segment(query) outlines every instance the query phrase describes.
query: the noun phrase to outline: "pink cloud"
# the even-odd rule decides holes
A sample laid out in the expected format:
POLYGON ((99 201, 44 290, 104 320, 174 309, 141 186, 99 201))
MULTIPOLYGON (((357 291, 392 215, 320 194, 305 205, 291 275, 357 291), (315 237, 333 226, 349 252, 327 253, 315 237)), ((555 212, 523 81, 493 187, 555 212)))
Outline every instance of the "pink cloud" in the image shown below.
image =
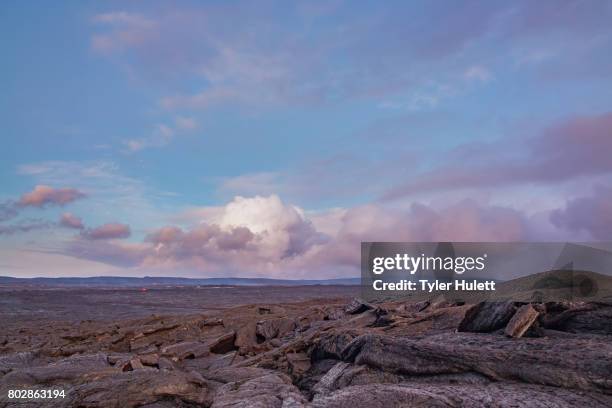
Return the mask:
POLYGON ((115 223, 108 223, 93 229, 88 230, 83 232, 82 235, 87 238, 91 240, 101 240, 112 239, 127 238, 131 235, 131 231, 129 226, 125 224, 115 223))
POLYGON ((61 188, 57 189, 44 185, 38 185, 30 192, 22 195, 18 203, 19 206, 24 207, 30 206, 37 207, 43 207, 47 205, 58 205, 62 206, 64 205, 85 197, 86 195, 78 190, 73 188, 61 188))
POLYGON ((599 186, 591 196, 577 198, 570 201, 566 204, 565 208, 554 211, 551 215, 551 221, 560 228, 566 228, 573 231, 586 231, 595 239, 604 241, 608 241, 612 240, 612 187, 599 186))
POLYGON ((61 226, 74 229, 83 229, 84 225, 81 218, 74 215, 70 213, 63 213, 60 218, 60 222, 59 222, 61 226))
POLYGON ((522 146, 527 150, 513 153, 506 143, 496 143, 492 145, 467 145, 449 155, 440 167, 420 175, 415 179, 388 190, 383 199, 390 200, 428 191, 445 191, 463 188, 499 187, 527 183, 550 183, 567 181, 581 176, 607 174, 612 173, 612 161, 609 157, 612 150, 612 112, 599 115, 571 118, 546 129, 533 139, 523 141, 522 146))

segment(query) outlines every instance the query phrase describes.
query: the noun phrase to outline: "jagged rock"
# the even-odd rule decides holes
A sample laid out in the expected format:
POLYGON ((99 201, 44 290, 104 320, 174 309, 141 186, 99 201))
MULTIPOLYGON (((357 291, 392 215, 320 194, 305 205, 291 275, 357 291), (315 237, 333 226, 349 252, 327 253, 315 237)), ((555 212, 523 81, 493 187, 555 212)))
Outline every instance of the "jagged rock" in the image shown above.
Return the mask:
POLYGON ((159 355, 155 353, 151 353, 153 354, 140 355, 139 358, 143 365, 152 366, 157 366, 159 362, 159 355))
POLYGON ((361 327, 372 327, 376 323, 379 318, 377 314, 375 309, 371 309, 356 315, 349 315, 350 318, 348 319, 347 324, 354 328, 361 327))
POLYGON ((302 315, 297 318, 297 324, 300 330, 305 330, 309 328, 314 322, 324 320, 326 317, 326 315, 321 309, 317 308, 309 310, 306 314, 302 315))
POLYGON ((290 371, 293 376, 297 377, 301 377, 306 371, 310 369, 311 365, 310 357, 304 353, 288 353, 286 356, 290 371))
POLYGON ((156 325, 156 326, 144 329, 141 333, 134 336, 135 339, 138 338, 162 332, 169 331, 173 330, 181 326, 179 323, 167 324, 160 323, 162 324, 156 325))
POLYGON ((385 327, 391 325, 394 321, 392 317, 390 317, 388 311, 384 309, 376 307, 373 311, 373 313, 376 317, 375 321, 368 326, 373 327, 385 327))
POLYGON ((590 333, 597 334, 612 335, 612 307, 607 306, 594 310, 576 314, 572 317, 567 319, 565 323, 561 327, 566 331, 577 333, 590 333))
POLYGON ((281 318, 277 319, 272 319, 258 322, 256 328, 256 335, 265 340, 269 340, 278 337, 282 337, 287 334, 293 331, 297 327, 295 320, 290 318, 281 318))
POLYGON ((123 354, 113 354, 115 353, 107 355, 107 362, 111 365, 115 365, 120 362, 124 361, 128 359, 129 355, 123 354))
POLYGON ((347 314, 344 309, 338 308, 331 308, 333 309, 329 310, 325 316, 326 321, 327 320, 339 320, 345 317, 346 317, 347 314))
POLYGON ((382 329, 390 335, 399 336, 406 336, 429 335, 442 332, 455 331, 464 318, 466 311, 470 309, 470 305, 464 306, 458 306, 443 308, 432 310, 427 309, 423 312, 406 316, 396 315, 394 321, 388 326, 382 329))
POLYGON ((157 365, 160 370, 172 370, 174 369, 174 365, 171 360, 168 359, 163 357, 160 357, 158 361, 157 365))
POLYGON ((34 362, 38 356, 38 353, 32 352, 19 352, 11 354, 8 355, 0 356, 0 374, 5 374, 15 369, 25 368, 32 366, 34 362))
POLYGON ((476 372, 493 379, 520 380, 524 382, 608 393, 612 393, 612 343, 579 338, 552 338, 522 339, 518 348, 516 341, 505 337, 466 333, 446 333, 417 339, 396 338, 372 334, 362 335, 351 342, 342 353, 342 360, 359 364, 366 364, 377 369, 393 373, 413 375, 476 372))
MULTIPOLYGON (((105 374, 117 372, 117 370, 108 363, 106 354, 101 353, 86 355, 76 355, 41 366, 34 366, 19 368, 15 368, 2 377, 1 385, 13 387, 10 389, 29 387, 42 384, 49 385, 66 382, 75 382, 82 381, 85 377, 96 373, 105 374)), ((0 395, 6 395, 5 392, 0 395)))
POLYGON ((527 304, 520 307, 513 316, 508 323, 504 331, 505 334, 510 337, 518 338, 523 336, 536 320, 539 314, 539 313, 531 304, 527 304))
POLYGON ((326 359, 330 358, 340 360, 343 350, 354 340, 357 335, 355 333, 347 332, 341 332, 339 333, 326 333, 314 341, 309 350, 309 354, 314 361, 326 359))
POLYGON ((170 345, 162 348, 160 353, 164 356, 170 357, 177 360, 181 360, 189 358, 198 358, 203 356, 207 356, 210 352, 208 345, 200 342, 194 341, 188 341, 170 345))
POLYGON ((121 370, 125 372, 126 371, 131 371, 135 370, 144 369, 144 366, 140 360, 141 359, 135 358, 133 358, 126 362, 126 363, 122 364, 121 370))
POLYGON ((334 390, 339 388, 337 384, 339 379, 342 375, 342 374, 350 365, 349 363, 341 362, 337 362, 319 381, 314 387, 313 389, 315 393, 326 394, 334 390))
POLYGON ((591 393, 577 393, 567 390, 543 386, 511 383, 480 385, 446 385, 434 384, 430 385, 404 383, 400 384, 374 384, 345 387, 330 394, 318 394, 312 401, 311 408, 349 408, 362 407, 375 408, 398 407, 455 407, 459 408, 502 407, 544 408, 559 407, 571 407, 584 406, 602 408, 609 406, 612 402, 612 398, 591 393))
POLYGON ((217 354, 224 354, 234 350, 235 346, 236 333, 232 331, 232 332, 223 335, 216 339, 212 341, 208 344, 210 352, 217 354))
POLYGON ((396 308, 396 312, 401 313, 416 313, 424 311, 430 305, 430 301, 418 301, 420 302, 416 302, 404 303, 402 304, 396 308))
POLYGON ((541 320, 542 326, 546 328, 577 333, 612 334, 612 306, 606 304, 586 303, 551 303, 546 303, 546 313, 541 320))
POLYGON ((180 406, 182 402, 207 406, 212 403, 212 395, 207 384, 190 374, 186 374, 176 371, 136 370, 94 379, 72 388, 66 393, 67 397, 62 406, 111 408, 120 407, 137 407, 158 402, 170 400, 174 402, 176 406, 180 406))
POLYGON ((360 299, 356 298, 354 299, 345 308, 345 312, 349 314, 357 314, 362 313, 373 308, 373 306, 366 302, 360 299))
POLYGON ((217 390, 217 393, 211 408, 263 408, 304 407, 307 401, 297 388, 291 383, 291 379, 285 375, 278 373, 270 372, 265 375, 242 382, 235 382, 226 384, 217 390))
POLYGON ((224 368, 202 372, 203 377, 206 379, 222 383, 241 382, 251 379, 264 376, 271 373, 271 371, 266 369, 255 367, 228 367, 224 368))
POLYGON ((256 330, 256 322, 250 321, 241 326, 236 332, 236 336, 235 340, 234 345, 238 348, 243 352, 250 350, 254 346, 258 343, 257 339, 256 330))
POLYGON ((514 302, 505 301, 503 302, 481 302, 474 306, 466 312, 465 316, 459 325, 458 331, 465 332, 491 332, 499 329, 505 327, 508 322, 515 313, 517 308, 514 302))
POLYGON ((428 308, 432 310, 451 307, 457 305, 457 302, 451 299, 449 299, 444 295, 439 295, 429 300, 429 303, 428 308))

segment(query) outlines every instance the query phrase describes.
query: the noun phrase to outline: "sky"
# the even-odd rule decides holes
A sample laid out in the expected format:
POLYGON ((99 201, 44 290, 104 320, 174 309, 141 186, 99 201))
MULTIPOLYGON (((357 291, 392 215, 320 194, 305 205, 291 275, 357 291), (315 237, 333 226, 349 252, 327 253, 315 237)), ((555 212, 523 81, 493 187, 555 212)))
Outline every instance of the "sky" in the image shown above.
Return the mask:
POLYGON ((22 277, 45 276, 140 276, 326 278, 358 276, 360 241, 612 241, 612 2, 604 0, 508 1, 262 1, 187 1, 163 2, 65 1, 50 7, 43 1, 4 1, 0 6, 1 83, 0 110, 0 275, 22 277))

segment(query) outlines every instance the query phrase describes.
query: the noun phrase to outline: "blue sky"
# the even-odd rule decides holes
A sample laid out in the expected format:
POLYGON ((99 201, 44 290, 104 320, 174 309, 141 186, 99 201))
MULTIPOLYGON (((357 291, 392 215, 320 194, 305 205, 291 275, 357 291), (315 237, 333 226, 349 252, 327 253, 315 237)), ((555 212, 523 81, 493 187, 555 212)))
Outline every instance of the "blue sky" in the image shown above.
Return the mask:
POLYGON ((527 2, 281 2, 63 2, 50 8, 41 2, 5 2, 0 8, 2 63, 0 182, 0 274, 14 276, 127 274, 133 275, 333 277, 355 275, 360 240, 608 240, 612 238, 611 184, 612 122, 612 5, 608 1, 565 1, 527 2))

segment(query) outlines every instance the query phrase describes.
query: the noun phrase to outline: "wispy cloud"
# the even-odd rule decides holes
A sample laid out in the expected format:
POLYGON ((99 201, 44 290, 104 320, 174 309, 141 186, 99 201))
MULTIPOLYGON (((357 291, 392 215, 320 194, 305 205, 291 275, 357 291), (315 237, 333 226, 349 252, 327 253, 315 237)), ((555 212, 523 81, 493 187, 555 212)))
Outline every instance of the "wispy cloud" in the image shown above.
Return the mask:
POLYGON ((578 177, 608 174, 612 174, 612 163, 609 159, 609 153, 612 149, 612 142, 609 136, 612 129, 612 112, 599 115, 569 118, 543 130, 535 137, 527 138, 523 137, 524 143, 512 144, 513 150, 502 141, 490 144, 475 143, 462 146, 446 157, 443 164, 408 181, 392 188, 384 195, 384 199, 395 199, 408 196, 417 192, 453 190, 463 188, 493 188, 532 183, 557 183, 574 179, 578 177))
POLYGON ((189 132, 198 128, 198 123, 193 117, 176 116, 174 126, 170 126, 163 124, 156 124, 151 135, 147 137, 125 140, 123 143, 126 149, 126 152, 131 153, 143 150, 149 148, 160 148, 165 146, 172 142, 178 134, 189 132))
POLYGON ((469 80, 474 80, 482 82, 486 82, 490 81, 493 77, 492 73, 485 67, 480 65, 475 65, 468 68, 464 73, 464 77, 469 80))
POLYGON ((82 232, 82 236, 88 239, 94 240, 98 240, 115 239, 127 238, 131 235, 131 231, 129 226, 125 224, 115 223, 108 223, 95 228, 89 229, 82 232))
POLYGON ((7 224, 0 224, 0 235, 11 235, 21 233, 25 233, 38 230, 52 228, 54 224, 44 220, 39 220, 25 219, 27 220, 22 220, 16 223, 5 225, 7 224))
MULTIPOLYGON (((433 5, 415 10, 413 3, 404 3, 387 8, 365 7, 362 13, 354 13, 350 4, 339 5, 329 8, 329 13, 334 16, 333 25, 318 19, 318 31, 312 31, 311 21, 322 16, 305 13, 299 5, 285 9, 290 26, 273 17, 274 3, 255 7, 247 3, 234 3, 221 6, 175 9, 172 13, 144 15, 121 12, 110 12, 93 17, 100 30, 93 38, 93 48, 108 53, 131 53, 130 66, 137 70, 156 70, 203 80, 206 84, 201 90, 189 93, 177 92, 161 99, 161 105, 168 108, 207 108, 220 104, 234 103, 254 107, 283 104, 307 104, 356 99, 388 100, 390 96, 414 93, 429 80, 443 81, 460 67, 468 65, 465 78, 485 82, 492 79, 491 69, 481 65, 474 65, 472 61, 491 60, 491 53, 483 52, 493 46, 503 61, 519 48, 524 56, 536 56, 544 47, 541 41, 532 46, 534 36, 549 41, 574 39, 583 42, 610 32, 608 22, 612 12, 605 2, 582 3, 573 1, 541 2, 520 1, 512 4, 487 3, 470 1, 438 7, 433 5), (227 17, 231 15, 234 23, 228 31, 227 17)), ((600 44, 588 52, 599 53, 605 45, 600 44)))

